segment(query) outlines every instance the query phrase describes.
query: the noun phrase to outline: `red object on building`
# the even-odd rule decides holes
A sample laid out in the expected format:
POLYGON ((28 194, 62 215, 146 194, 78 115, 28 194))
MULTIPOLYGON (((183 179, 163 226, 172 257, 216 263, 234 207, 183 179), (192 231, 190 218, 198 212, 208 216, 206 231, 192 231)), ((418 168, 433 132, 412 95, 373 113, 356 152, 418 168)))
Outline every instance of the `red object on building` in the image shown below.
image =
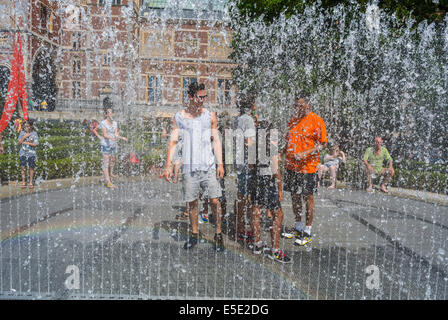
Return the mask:
POLYGON ((2 116, 0 120, 0 133, 6 128, 8 124, 11 119, 16 107, 18 101, 20 101, 22 108, 23 118, 25 121, 28 120, 28 115, 26 106, 27 104, 27 99, 26 86, 25 73, 23 61, 22 46, 22 39, 20 34, 18 34, 14 50, 13 59, 11 68, 11 72, 6 101, 4 107, 2 116))

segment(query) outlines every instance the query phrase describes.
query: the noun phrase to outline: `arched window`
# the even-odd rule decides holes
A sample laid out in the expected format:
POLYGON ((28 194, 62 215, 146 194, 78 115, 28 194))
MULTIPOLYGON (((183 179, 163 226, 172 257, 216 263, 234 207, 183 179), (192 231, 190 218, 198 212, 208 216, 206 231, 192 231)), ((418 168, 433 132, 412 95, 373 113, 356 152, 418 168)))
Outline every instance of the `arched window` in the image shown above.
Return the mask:
MULTIPOLYGON (((8 67, 4 66, 0 66, 0 99, 6 97, 7 93, 8 86, 9 82, 10 74, 10 70, 8 67)), ((2 106, 0 106, 0 107, 4 107, 2 106)))

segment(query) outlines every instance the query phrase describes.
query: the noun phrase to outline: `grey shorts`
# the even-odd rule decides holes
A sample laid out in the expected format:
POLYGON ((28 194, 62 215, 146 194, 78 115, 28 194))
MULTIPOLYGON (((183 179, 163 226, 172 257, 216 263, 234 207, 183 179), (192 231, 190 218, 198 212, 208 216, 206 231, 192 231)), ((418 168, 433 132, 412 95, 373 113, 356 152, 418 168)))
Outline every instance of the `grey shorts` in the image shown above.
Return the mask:
POLYGON ((191 202, 199 198, 199 193, 202 192, 204 198, 214 199, 222 196, 221 188, 216 176, 216 169, 206 171, 199 171, 188 173, 183 174, 182 184, 183 196, 183 202, 191 202))

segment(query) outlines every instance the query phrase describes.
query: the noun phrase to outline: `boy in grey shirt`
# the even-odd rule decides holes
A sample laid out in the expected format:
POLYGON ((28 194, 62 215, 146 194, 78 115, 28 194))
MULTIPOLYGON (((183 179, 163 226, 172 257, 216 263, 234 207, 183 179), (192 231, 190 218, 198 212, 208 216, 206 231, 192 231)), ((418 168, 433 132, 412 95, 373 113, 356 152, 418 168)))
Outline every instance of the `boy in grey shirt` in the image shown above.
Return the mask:
POLYGON ((254 152, 256 130, 254 118, 249 113, 253 114, 256 110, 255 95, 249 95, 245 96, 239 95, 237 102, 237 106, 240 110, 240 114, 235 120, 234 127, 236 135, 236 145, 235 166, 237 173, 237 182, 238 186, 237 199, 235 204, 236 220, 236 241, 243 245, 251 245, 253 242, 253 236, 250 232, 246 232, 245 223, 244 211, 246 211, 247 216, 251 218, 252 212, 252 208, 249 202, 250 189, 252 185, 253 168, 254 160, 253 158, 254 152))

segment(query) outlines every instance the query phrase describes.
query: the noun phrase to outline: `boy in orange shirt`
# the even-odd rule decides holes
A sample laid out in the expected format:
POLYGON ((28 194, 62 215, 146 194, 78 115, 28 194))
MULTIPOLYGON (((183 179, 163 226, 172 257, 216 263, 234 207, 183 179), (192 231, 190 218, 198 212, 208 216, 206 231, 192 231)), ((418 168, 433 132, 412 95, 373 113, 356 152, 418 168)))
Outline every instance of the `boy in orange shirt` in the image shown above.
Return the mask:
POLYGON ((286 145, 283 151, 285 155, 285 167, 284 190, 292 193, 291 194, 293 210, 296 220, 295 229, 293 232, 286 232, 281 235, 287 238, 296 237, 295 244, 302 246, 312 241, 311 230, 314 212, 314 194, 317 184, 317 168, 320 159, 319 152, 327 146, 326 126, 322 118, 310 111, 310 100, 307 94, 303 93, 296 96, 294 105, 297 115, 291 118, 288 125, 288 131, 286 137, 286 145), (301 218, 302 206, 302 197, 305 201, 306 205, 306 227, 302 228, 301 218))

